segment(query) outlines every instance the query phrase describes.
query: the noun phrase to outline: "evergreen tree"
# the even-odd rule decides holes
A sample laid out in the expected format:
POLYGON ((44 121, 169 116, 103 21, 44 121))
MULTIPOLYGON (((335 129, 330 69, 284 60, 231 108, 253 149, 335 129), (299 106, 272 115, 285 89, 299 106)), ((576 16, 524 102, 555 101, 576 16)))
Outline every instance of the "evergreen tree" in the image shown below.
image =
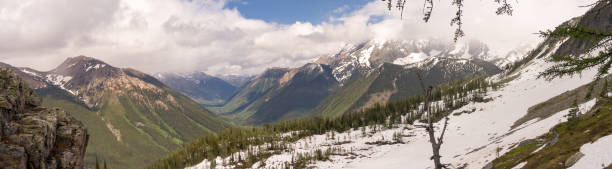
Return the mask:
POLYGON ((569 129, 573 128, 573 127, 576 123, 577 122, 577 118, 580 112, 579 113, 579 108, 577 102, 577 100, 575 99, 572 105, 572 108, 568 111, 570 112, 566 115, 568 122, 568 127, 569 129))
MULTIPOLYGON (((589 47, 584 51, 585 55, 577 56, 561 56, 553 55, 549 61, 557 63, 557 64, 547 69, 538 76, 543 77, 549 80, 559 77, 574 75, 593 67, 599 66, 596 79, 600 79, 604 75, 608 74, 609 70, 612 65, 612 48, 610 44, 612 40, 612 31, 608 30, 598 30, 582 26, 582 25, 577 24, 575 25, 566 25, 558 27, 553 30, 543 31, 539 32, 542 37, 561 39, 571 38, 585 42, 589 47)), ((590 12, 598 12, 605 8, 610 8, 610 4, 612 0, 599 0, 590 6, 594 7, 587 14, 590 12)))
POLYGON ((594 89, 594 85, 596 84, 590 84, 588 88, 587 92, 585 96, 585 100, 586 100, 590 99, 593 91, 594 89))
POLYGON ((608 81, 606 78, 605 81, 604 85, 601 90, 600 95, 600 97, 605 98, 607 98, 608 88, 608 81))
POLYGON ((96 155, 95 168, 96 169, 101 169, 99 163, 98 157, 96 155))
POLYGON ((212 159, 214 160, 211 160, 210 168, 213 169, 217 168, 216 167, 216 159, 212 159))

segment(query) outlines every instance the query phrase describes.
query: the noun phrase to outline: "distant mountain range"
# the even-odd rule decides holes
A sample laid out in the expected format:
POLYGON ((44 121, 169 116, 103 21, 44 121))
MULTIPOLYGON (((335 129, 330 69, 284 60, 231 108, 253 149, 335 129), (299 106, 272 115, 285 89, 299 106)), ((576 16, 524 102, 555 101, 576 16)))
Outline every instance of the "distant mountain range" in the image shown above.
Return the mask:
POLYGON ((0 67, 11 68, 43 98, 43 106, 64 108, 79 120, 83 122, 90 132, 91 136, 85 160, 88 166, 93 166, 96 158, 108 161, 111 168, 133 168, 141 166, 174 150, 189 141, 231 126, 227 123, 188 97, 173 90, 165 85, 154 77, 130 68, 117 68, 96 59, 84 56, 78 56, 66 60, 56 68, 47 72, 38 71, 28 68, 19 68, 0 63, 0 67))
POLYGON ((211 76, 203 72, 194 72, 189 74, 167 73, 159 73, 154 76, 165 84, 171 88, 184 94, 190 97, 200 104, 205 105, 221 105, 225 103, 239 88, 219 78, 211 76))
POLYGON ((478 41, 470 41, 456 44, 437 40, 416 40, 414 41, 372 41, 356 45, 349 45, 336 53, 323 56, 314 62, 298 68, 272 68, 257 76, 246 84, 221 107, 210 107, 215 111, 238 123, 245 124, 261 124, 308 116, 336 117, 344 113, 362 109, 376 104, 420 94, 416 73, 420 73, 428 85, 434 85, 471 76, 496 74, 500 71, 499 67, 517 60, 527 49, 513 51, 502 57, 491 54, 486 44, 478 41))
POLYGON ((246 84, 256 76, 242 75, 218 75, 217 77, 238 88, 240 88, 246 84))
POLYGON ((471 76, 495 74, 508 65, 522 58, 531 48, 525 45, 520 46, 506 54, 501 55, 491 51, 485 43, 476 40, 462 41, 456 43, 435 39, 418 40, 388 41, 374 40, 364 43, 346 46, 335 53, 322 56, 312 63, 296 68, 272 68, 255 77, 239 76, 227 76, 213 77, 202 72, 184 73, 161 73, 154 75, 168 86, 190 97, 211 110, 239 124, 261 124, 308 116, 336 117, 344 113, 359 110, 373 105, 421 94, 415 74, 420 73, 429 86, 471 76))
POLYGON ((522 45, 504 55, 494 54, 500 52, 492 52, 486 44, 477 40, 463 41, 456 43, 435 39, 425 39, 421 40, 387 41, 374 40, 359 44, 345 46, 336 53, 322 56, 312 63, 296 68, 272 68, 255 77, 241 76, 225 76, 213 77, 202 72, 184 73, 160 73, 155 76, 170 87, 188 96, 217 113, 240 124, 262 124, 300 117, 321 115, 327 117, 335 117, 347 112, 354 111, 381 103, 420 94, 417 82, 416 73, 422 74, 427 85, 434 85, 470 76, 495 74, 503 67, 520 59, 531 49, 528 45, 522 45))

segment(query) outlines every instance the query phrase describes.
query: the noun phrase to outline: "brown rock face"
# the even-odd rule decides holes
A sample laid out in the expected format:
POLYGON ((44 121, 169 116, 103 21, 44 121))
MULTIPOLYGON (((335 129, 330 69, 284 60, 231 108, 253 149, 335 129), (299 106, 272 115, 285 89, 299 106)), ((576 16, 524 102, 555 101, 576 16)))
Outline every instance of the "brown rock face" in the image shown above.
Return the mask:
POLYGON ((57 108, 51 109, 40 107, 41 99, 35 95, 33 90, 26 85, 24 81, 17 76, 13 71, 4 68, 0 68, 0 168, 13 169, 77 169, 86 168, 83 161, 87 144, 88 138, 87 130, 81 122, 70 116, 62 110, 57 108))

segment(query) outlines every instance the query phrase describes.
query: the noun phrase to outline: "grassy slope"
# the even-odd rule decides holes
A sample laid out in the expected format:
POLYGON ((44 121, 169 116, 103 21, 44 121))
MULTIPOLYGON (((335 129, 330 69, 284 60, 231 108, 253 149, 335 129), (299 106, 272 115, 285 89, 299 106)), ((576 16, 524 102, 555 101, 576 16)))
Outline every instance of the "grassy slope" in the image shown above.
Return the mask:
POLYGON ((527 115, 518 120, 514 123, 513 128, 533 119, 538 118, 542 119, 547 118, 553 115, 557 112, 570 108, 574 100, 576 100, 578 104, 584 103, 599 95, 603 87, 605 82, 603 79, 608 79, 608 81, 612 81, 612 76, 609 75, 601 80, 587 84, 573 90, 565 92, 544 102, 529 108, 527 115), (591 98, 585 98, 588 92, 591 85, 592 85, 591 98))
POLYGON ((135 168, 140 167, 180 147, 183 143, 229 126, 202 108, 198 104, 179 94, 171 93, 180 104, 180 107, 169 106, 168 110, 147 106, 140 104, 137 100, 124 96, 119 96, 108 93, 105 96, 104 102, 97 111, 90 110, 79 101, 62 90, 55 88, 49 88, 38 92, 44 99, 44 105, 48 107, 61 107, 65 109, 87 126, 91 136, 87 152, 86 159, 88 166, 94 166, 96 155, 100 159, 106 159, 111 168, 135 168), (121 141, 108 129, 107 124, 111 125, 121 133, 121 141))
POLYGON ((494 168, 499 169, 509 169, 523 162, 527 162, 523 169, 547 169, 566 168, 560 165, 566 163, 567 159, 579 151, 582 145, 593 142, 602 137, 612 134, 612 101, 608 99, 604 99, 599 101, 595 107, 580 118, 580 119, 574 127, 568 128, 568 123, 562 123, 556 126, 548 133, 540 137, 533 142, 515 147, 513 150, 494 160, 494 168), (532 153, 538 148, 547 142, 554 139, 558 133, 559 140, 556 144, 550 145, 537 152, 532 153))
POLYGON ((309 73, 302 71, 298 71, 292 79, 281 87, 276 89, 266 97, 257 100, 264 100, 265 104, 261 105, 249 120, 254 124, 262 124, 312 115, 312 111, 327 97, 335 91, 337 87, 337 82, 332 78, 331 74, 309 73))
MULTIPOLYGON (((503 169, 509 169, 523 162, 528 162, 524 168, 565 168, 558 165, 564 162, 579 150, 582 145, 596 140, 601 137, 612 134, 612 101, 609 99, 601 99, 590 111, 585 113, 574 127, 568 130, 568 123, 562 123, 556 126, 548 133, 543 135, 538 138, 515 147, 509 152, 498 158, 494 162, 494 168, 503 169), (559 141, 555 144, 547 147, 535 153, 532 153, 537 149, 555 138, 558 134, 559 141)), ((603 85, 604 81, 603 79, 566 92, 534 106, 530 108, 528 114, 515 122, 515 125, 519 125, 526 121, 537 118, 543 119, 551 116, 555 113, 571 107, 572 103, 576 99, 579 104, 588 101, 585 96, 591 84, 595 84, 592 93, 592 98, 598 97, 603 85)), ((612 76, 608 76, 607 79, 612 78, 612 76)))
POLYGON ((243 114, 239 112, 246 111, 251 103, 261 96, 266 94, 270 90, 278 85, 277 79, 271 78, 263 78, 246 85, 222 107, 213 108, 215 112, 226 112, 224 115, 229 118, 232 119, 238 118, 240 116, 233 116, 236 114, 243 114))
POLYGON ((335 93, 326 98, 319 107, 317 107, 314 111, 317 115, 321 115, 323 117, 331 117, 329 118, 337 117, 348 111, 367 91, 367 89, 371 86, 373 81, 378 77, 374 75, 363 77, 359 77, 355 80, 350 82, 343 87, 339 88, 339 90, 335 93))
MULTIPOLYGON (((43 105, 47 107, 61 107, 71 114, 71 115, 80 120, 85 124, 90 134, 90 138, 87 149, 85 161, 88 166, 93 166, 95 163, 96 156, 101 159, 106 159, 109 163, 110 167, 115 168, 126 168, 130 166, 130 164, 134 165, 145 164, 144 160, 139 162, 138 157, 144 158, 151 157, 155 157, 156 154, 167 153, 164 151, 155 151, 161 148, 154 146, 148 147, 153 150, 149 153, 138 156, 135 154, 133 149, 138 147, 144 142, 152 142, 152 140, 146 139, 142 139, 136 130, 135 132, 133 128, 125 128, 121 130, 122 138, 122 143, 120 143, 107 127, 102 118, 111 119, 115 116, 113 113, 105 113, 104 116, 96 111, 92 111, 80 103, 76 99, 59 89, 54 88, 50 88, 43 91, 38 91, 43 98, 43 105), (128 142, 130 146, 127 145, 128 142)), ((125 123, 120 122, 115 122, 114 127, 119 127, 125 123)))

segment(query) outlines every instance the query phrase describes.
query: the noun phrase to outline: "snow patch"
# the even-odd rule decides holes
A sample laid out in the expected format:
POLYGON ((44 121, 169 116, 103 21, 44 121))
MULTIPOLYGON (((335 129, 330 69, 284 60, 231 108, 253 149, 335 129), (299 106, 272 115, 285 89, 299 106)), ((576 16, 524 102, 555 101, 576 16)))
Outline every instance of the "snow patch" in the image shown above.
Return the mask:
POLYGON ((393 64, 400 65, 406 65, 420 62, 425 60, 430 57, 427 54, 420 52, 416 53, 411 53, 407 56, 402 58, 399 58, 393 61, 393 64))
POLYGON ((519 169, 523 168, 526 164, 526 162, 523 162, 513 167, 512 169, 519 169))
POLYGON ((57 74, 49 74, 47 75, 46 76, 46 80, 53 85, 58 87, 74 95, 76 95, 75 92, 72 91, 67 89, 65 86, 72 78, 71 76, 65 76, 57 74))
POLYGON ((364 65, 368 67, 372 66, 371 65, 369 61, 370 58, 372 53, 375 46, 373 45, 368 48, 368 49, 361 52, 361 56, 358 58, 358 62, 362 65, 364 65))
POLYGON ((27 74, 29 74, 33 76, 37 76, 39 75, 34 72, 29 71, 26 69, 22 69, 22 73, 23 72, 27 74))
POLYGON ((455 45, 453 50, 449 52, 449 54, 454 55, 458 54, 463 51, 466 47, 466 44, 461 42, 457 42, 455 45))
POLYGON ((350 78, 352 75, 351 71, 344 71, 350 66, 352 66, 351 62, 345 62, 341 65, 336 67, 332 70, 332 74, 333 74, 335 79, 339 82, 342 83, 346 80, 350 78))
POLYGON ((429 53, 430 56, 436 56, 442 53, 442 51, 436 50, 431 50, 429 53))
POLYGON ((374 42, 378 49, 382 49, 387 42, 387 41, 386 39, 378 38, 380 39, 375 39, 374 42))
POLYGON ((600 138, 597 141, 583 145, 579 151, 586 155, 581 158, 578 162, 568 169, 600 169, 612 165, 612 135, 608 135, 608 136, 600 138))
POLYGON ((94 65, 91 65, 87 67, 85 71, 87 72, 92 69, 94 70, 105 67, 107 65, 103 64, 98 64, 94 65))

